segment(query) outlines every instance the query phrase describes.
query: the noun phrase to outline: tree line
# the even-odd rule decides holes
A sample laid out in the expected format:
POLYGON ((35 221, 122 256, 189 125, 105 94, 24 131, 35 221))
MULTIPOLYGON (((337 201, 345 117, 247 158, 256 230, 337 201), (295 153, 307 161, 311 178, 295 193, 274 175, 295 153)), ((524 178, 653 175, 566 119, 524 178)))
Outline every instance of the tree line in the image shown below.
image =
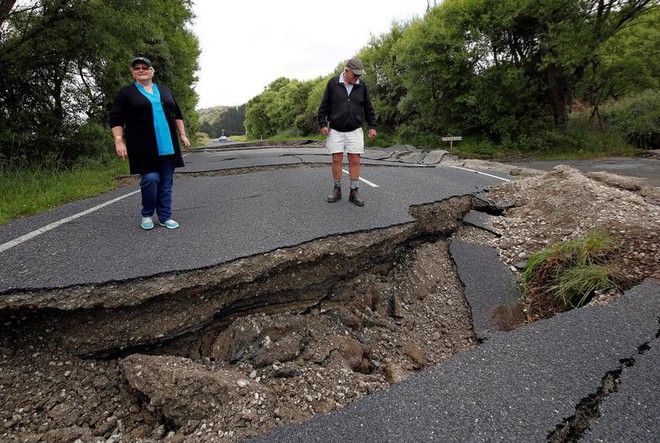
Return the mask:
MULTIPOLYGON (((657 96, 660 74, 660 7, 654 0, 446 0, 437 6, 431 6, 423 17, 407 23, 394 23, 388 33, 375 37, 356 54, 365 62, 367 73, 364 77, 371 90, 380 129, 409 142, 434 145, 442 135, 476 136, 497 143, 510 143, 532 147, 542 144, 539 134, 565 129, 574 108, 587 109, 594 125, 603 127, 602 105, 610 100, 634 94, 646 95, 646 105, 657 96)), ((265 137, 288 131, 303 136, 317 132, 316 112, 326 80, 342 71, 344 63, 339 63, 334 71, 326 76, 307 81, 278 78, 247 103, 245 126, 249 137, 265 137)), ((657 104, 649 110, 656 116, 651 124, 658 139, 660 110, 657 104)))
POLYGON ((245 112, 246 104, 238 106, 218 106, 199 110, 199 123, 200 121, 199 131, 205 133, 210 137, 215 138, 222 136, 241 135, 245 135, 244 121, 245 123, 245 112))
POLYGON ((113 99, 120 87, 130 82, 130 61, 140 54, 151 59, 156 69, 155 81, 169 86, 173 91, 185 116, 190 133, 195 134, 198 124, 195 108, 197 97, 192 87, 195 81, 199 44, 190 27, 192 16, 192 0, 0 0, 0 165, 38 161, 54 161, 65 167, 81 157, 98 157, 112 148, 107 119, 113 99))

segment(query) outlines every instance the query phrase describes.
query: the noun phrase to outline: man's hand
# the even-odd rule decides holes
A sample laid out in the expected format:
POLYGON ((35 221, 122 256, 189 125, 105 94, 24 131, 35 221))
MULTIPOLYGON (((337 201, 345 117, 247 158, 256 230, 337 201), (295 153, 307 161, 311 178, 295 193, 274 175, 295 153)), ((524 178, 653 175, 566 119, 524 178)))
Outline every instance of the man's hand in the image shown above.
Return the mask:
POLYGON ((324 135, 324 136, 328 136, 329 135, 329 131, 328 127, 323 127, 321 128, 320 129, 320 133, 324 135))
POLYGON ((369 129, 368 133, 368 137, 371 139, 374 139, 376 137, 377 133, 378 132, 374 129, 369 129))

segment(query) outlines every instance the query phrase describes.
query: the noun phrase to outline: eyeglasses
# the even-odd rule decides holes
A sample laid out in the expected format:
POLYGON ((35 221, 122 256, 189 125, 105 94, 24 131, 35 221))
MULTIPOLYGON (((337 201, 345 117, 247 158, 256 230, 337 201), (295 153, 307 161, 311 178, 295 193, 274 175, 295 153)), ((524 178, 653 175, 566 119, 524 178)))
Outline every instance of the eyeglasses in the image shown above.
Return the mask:
POLYGON ((133 69, 131 70, 136 71, 149 71, 151 68, 147 66, 135 66, 131 68, 133 69))

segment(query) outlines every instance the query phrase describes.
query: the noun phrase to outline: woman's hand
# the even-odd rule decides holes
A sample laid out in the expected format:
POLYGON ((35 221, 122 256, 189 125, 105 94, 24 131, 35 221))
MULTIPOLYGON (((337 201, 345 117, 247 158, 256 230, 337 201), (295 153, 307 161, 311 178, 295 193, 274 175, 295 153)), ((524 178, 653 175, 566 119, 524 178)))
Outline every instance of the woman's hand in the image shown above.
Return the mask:
POLYGON ((190 146, 190 142, 186 136, 187 135, 182 135, 180 138, 180 139, 183 144, 185 148, 189 148, 190 146))
POLYGON ((123 139, 117 139, 116 137, 115 142, 116 155, 123 159, 127 159, 127 150, 126 145, 123 139))

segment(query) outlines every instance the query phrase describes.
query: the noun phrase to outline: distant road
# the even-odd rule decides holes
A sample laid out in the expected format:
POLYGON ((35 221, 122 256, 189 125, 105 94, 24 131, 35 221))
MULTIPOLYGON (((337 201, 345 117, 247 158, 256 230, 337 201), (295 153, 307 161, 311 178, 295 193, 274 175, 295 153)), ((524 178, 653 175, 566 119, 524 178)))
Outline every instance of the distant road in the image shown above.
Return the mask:
POLYGON ((592 172, 603 171, 625 176, 636 177, 641 178, 644 185, 651 186, 660 187, 660 159, 654 158, 608 157, 610 158, 605 158, 585 160, 554 160, 532 161, 523 161, 503 162, 503 163, 515 166, 544 170, 550 170, 555 166, 561 164, 567 165, 584 172, 592 172))

